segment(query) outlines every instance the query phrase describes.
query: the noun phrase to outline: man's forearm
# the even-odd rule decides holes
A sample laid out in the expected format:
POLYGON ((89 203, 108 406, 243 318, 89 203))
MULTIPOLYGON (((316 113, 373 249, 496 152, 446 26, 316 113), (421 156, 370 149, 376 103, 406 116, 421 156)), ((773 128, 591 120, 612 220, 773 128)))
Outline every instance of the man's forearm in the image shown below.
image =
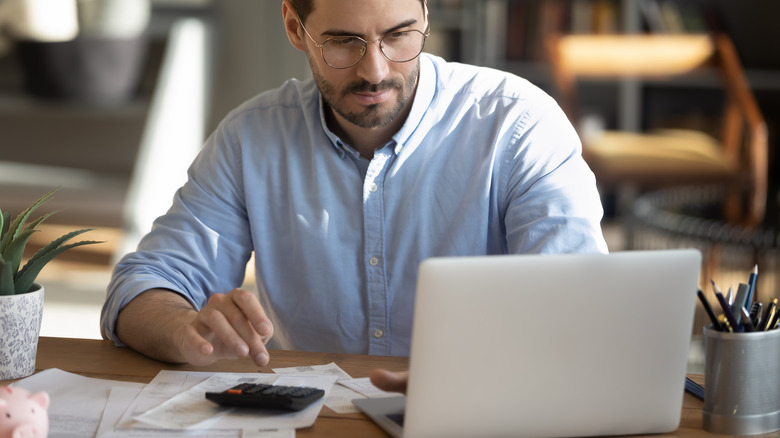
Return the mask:
POLYGON ((177 329, 193 320, 196 314, 189 302, 175 292, 161 289, 154 289, 142 293, 135 298, 122 309, 118 316, 116 326, 116 334, 123 343, 141 353, 158 360, 177 363, 185 361, 180 352, 180 345, 177 345, 176 337, 177 329))

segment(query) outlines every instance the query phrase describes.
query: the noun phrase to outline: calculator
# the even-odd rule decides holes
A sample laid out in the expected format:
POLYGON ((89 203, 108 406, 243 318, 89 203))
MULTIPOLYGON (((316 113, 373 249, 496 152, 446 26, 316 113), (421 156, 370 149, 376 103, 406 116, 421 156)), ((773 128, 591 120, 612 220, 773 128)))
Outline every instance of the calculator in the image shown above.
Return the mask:
POLYGON ((227 407, 237 407, 267 409, 300 411, 324 396, 325 391, 320 388, 277 385, 258 383, 242 383, 221 392, 205 392, 206 399, 227 407))

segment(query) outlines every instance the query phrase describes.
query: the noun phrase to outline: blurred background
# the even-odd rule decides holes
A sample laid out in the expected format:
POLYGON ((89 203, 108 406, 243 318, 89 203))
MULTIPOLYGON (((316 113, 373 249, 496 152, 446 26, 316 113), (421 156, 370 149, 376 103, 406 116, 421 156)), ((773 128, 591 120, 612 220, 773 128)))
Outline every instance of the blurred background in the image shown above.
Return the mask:
MULTIPOLYGON (((708 284, 711 277, 725 290, 747 280, 749 271, 759 265, 759 298, 765 300, 777 294, 778 188, 775 147, 780 116, 780 31, 774 23, 780 4, 773 0, 428 0, 433 30, 425 50, 451 60, 499 68, 521 75, 556 97, 582 135, 586 157, 596 173, 606 212, 603 227, 611 250, 697 247, 705 254, 701 286, 715 302, 708 284), (654 56, 679 61, 676 71, 652 72, 647 76, 632 67, 651 55, 640 55, 638 36, 654 36, 654 56), (586 50, 576 37, 608 36, 613 38, 586 50), (576 57, 591 61, 580 79, 576 57), (623 65, 622 72, 594 71, 594 67, 623 65), (605 60, 619 52, 618 62, 605 60), (621 49, 626 41, 637 49, 621 49)), ((90 237, 107 243, 71 250, 45 268, 38 280, 47 287, 42 336, 99 338, 98 318, 112 264, 135 244, 167 206, 201 144, 229 110, 258 93, 278 86, 290 77, 309 78, 307 59, 288 44, 281 21, 281 0, 73 0, 71 12, 56 9, 72 0, 0 0, 0 209, 18 212, 53 187, 63 187, 44 209, 59 210, 36 243, 75 227, 94 227, 90 237)), ((699 308, 694 329, 694 343, 706 318, 699 308)), ((698 363, 693 346, 692 365, 698 363)))

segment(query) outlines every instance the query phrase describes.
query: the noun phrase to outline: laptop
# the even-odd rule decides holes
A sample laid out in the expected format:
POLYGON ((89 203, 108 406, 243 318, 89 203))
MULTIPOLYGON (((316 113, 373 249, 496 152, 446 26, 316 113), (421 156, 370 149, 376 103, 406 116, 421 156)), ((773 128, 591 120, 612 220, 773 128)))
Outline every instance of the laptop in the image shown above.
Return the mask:
POLYGON ((679 426, 701 260, 698 250, 684 250, 630 251, 606 254, 526 255, 438 258, 425 260, 420 266, 412 338, 407 396, 355 400, 353 404, 395 437, 558 437, 646 434, 672 432, 679 426))

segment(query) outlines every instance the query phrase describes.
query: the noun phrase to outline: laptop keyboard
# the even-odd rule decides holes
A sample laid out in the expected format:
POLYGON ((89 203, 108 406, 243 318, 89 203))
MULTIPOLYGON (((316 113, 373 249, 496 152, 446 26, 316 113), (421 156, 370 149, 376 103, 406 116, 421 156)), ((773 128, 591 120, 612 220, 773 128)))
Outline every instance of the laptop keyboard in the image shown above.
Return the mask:
POLYGON ((397 413, 395 414, 387 414, 387 417, 392 421, 403 427, 404 419, 404 413, 397 413))

